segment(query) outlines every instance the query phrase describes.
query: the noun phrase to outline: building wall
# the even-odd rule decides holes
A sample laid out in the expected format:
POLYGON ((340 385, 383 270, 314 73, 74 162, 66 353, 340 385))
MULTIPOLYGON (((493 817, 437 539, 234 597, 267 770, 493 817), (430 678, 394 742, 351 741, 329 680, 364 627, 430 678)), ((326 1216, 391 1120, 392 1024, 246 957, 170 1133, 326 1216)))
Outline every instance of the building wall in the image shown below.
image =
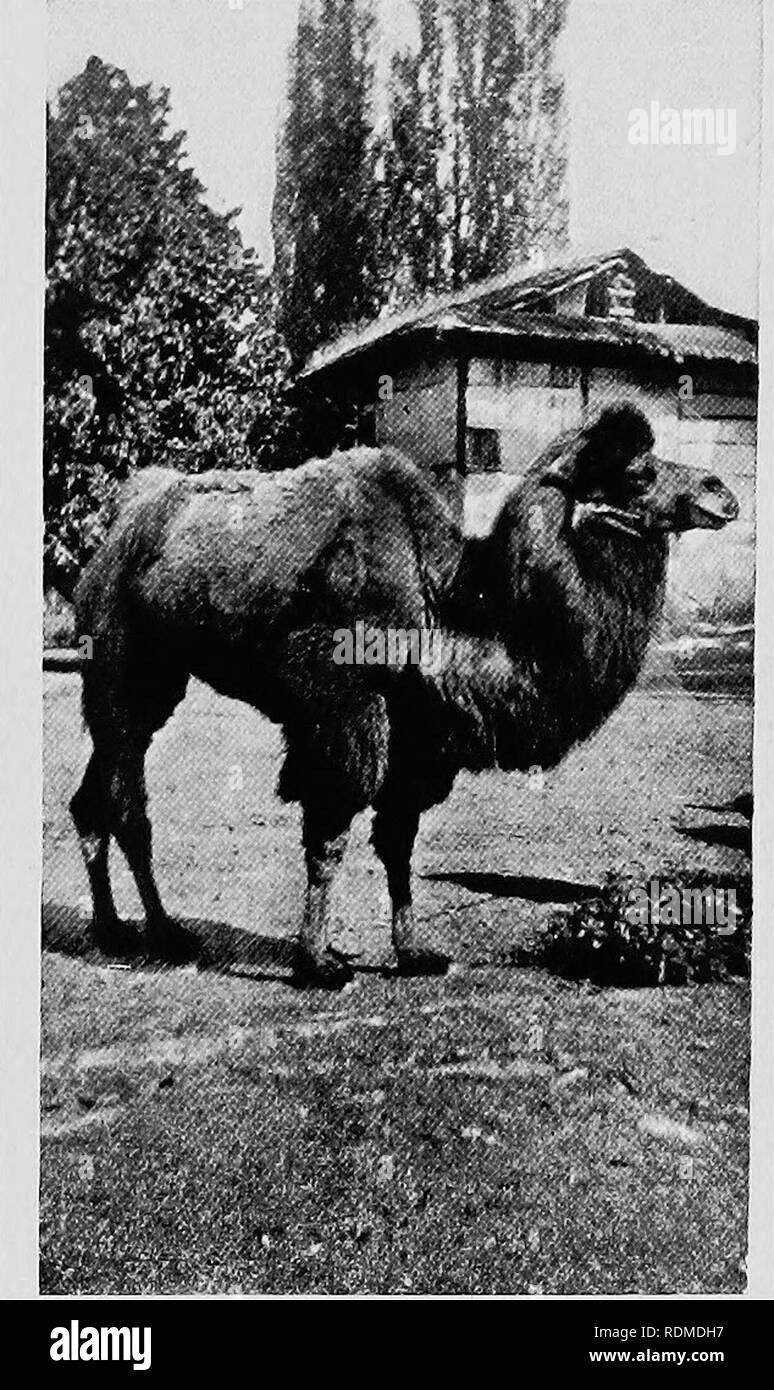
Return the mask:
POLYGON ((440 356, 433 362, 420 362, 402 367, 378 379, 377 391, 388 398, 376 400, 376 444, 391 444, 403 450, 422 467, 454 466, 456 454, 457 372, 455 360, 450 355, 440 356))
POLYGON ((558 435, 579 425, 581 421, 582 403, 578 372, 569 372, 570 386, 552 386, 551 380, 556 374, 548 363, 522 363, 491 359, 473 359, 470 364, 467 399, 467 424, 469 428, 494 428, 499 432, 502 464, 504 473, 521 475, 532 460, 558 435))

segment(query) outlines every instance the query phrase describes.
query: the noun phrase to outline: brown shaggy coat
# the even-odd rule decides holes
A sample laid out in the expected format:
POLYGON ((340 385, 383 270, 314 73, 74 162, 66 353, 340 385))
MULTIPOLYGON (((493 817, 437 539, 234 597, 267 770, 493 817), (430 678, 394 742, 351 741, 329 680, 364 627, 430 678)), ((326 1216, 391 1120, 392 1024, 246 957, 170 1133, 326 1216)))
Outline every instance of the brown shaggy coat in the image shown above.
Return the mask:
POLYGON ((340 985, 350 972, 327 948, 328 893, 354 814, 374 807, 373 843, 388 872, 399 964, 408 972, 442 967, 443 961, 416 944, 410 906, 410 858, 421 812, 446 796, 460 768, 552 766, 603 721, 635 681, 663 601, 669 531, 731 519, 734 503, 721 484, 653 458, 651 429, 640 415, 624 407, 548 451, 506 503, 489 538, 464 543, 451 512, 417 468, 391 450, 354 450, 288 473, 182 475, 162 469, 142 473, 127 486, 113 528, 84 574, 77 596, 79 633, 92 636, 94 656, 84 669, 84 709, 95 750, 72 806, 91 880, 98 939, 114 945, 119 934, 107 871, 108 837, 115 835, 133 869, 143 901, 151 949, 181 955, 190 945, 164 912, 153 877, 143 767, 147 744, 184 694, 190 674, 226 695, 245 700, 283 726, 287 750, 279 792, 302 803, 309 886, 299 959, 299 978, 340 985), (378 628, 418 629, 442 634, 441 657, 431 669, 406 662, 400 669, 337 665, 332 658, 334 633, 359 621, 378 628))

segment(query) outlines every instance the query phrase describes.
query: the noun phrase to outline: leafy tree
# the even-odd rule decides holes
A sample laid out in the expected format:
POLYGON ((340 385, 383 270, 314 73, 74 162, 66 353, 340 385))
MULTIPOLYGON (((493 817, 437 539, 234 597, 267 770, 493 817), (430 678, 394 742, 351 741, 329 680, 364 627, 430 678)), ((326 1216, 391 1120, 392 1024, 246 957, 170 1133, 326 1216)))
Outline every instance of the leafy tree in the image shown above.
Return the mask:
POLYGON ((464 209, 456 220, 460 245, 454 249, 458 281, 477 280, 505 269, 513 259, 518 233, 518 144, 516 136, 517 90, 522 71, 523 47, 518 38, 517 13, 513 0, 478 0, 473 4, 455 0, 452 7, 455 79, 455 118, 459 126, 459 145, 463 167, 464 209))
POLYGON ((397 301, 444 288, 447 277, 448 210, 445 204, 444 173, 447 133, 442 104, 444 45, 439 0, 418 0, 419 45, 416 52, 397 51, 392 57, 389 132, 384 144, 384 265, 391 278, 392 297, 397 301))
POLYGON ((379 151, 372 120, 373 64, 371 54, 373 17, 357 0, 305 0, 301 9, 291 60, 287 116, 279 139, 273 221, 279 301, 279 325, 296 360, 303 359, 313 347, 349 323, 374 315, 380 303, 379 248, 379 192, 375 176, 379 151))
POLYGON ((48 125, 44 454, 45 561, 47 581, 67 591, 103 527, 116 481, 135 468, 161 462, 196 471, 216 466, 274 466, 292 443, 292 414, 288 398, 286 354, 273 328, 271 286, 242 245, 232 214, 218 214, 206 204, 203 188, 184 160, 184 133, 169 130, 169 92, 131 84, 127 74, 92 57, 83 72, 62 87, 48 125))
POLYGON ((557 42, 565 24, 569 0, 526 0, 523 23, 523 69, 517 106, 517 140, 519 155, 519 202, 520 232, 518 246, 522 254, 540 247, 546 252, 563 248, 567 244, 569 216, 567 189, 567 150, 564 84, 554 65, 557 42))
POLYGON ((458 287, 500 271, 537 250, 556 251, 567 241, 564 91, 554 65, 556 42, 564 24, 567 0, 414 0, 418 43, 392 54, 386 93, 377 89, 373 16, 365 0, 303 0, 291 60, 287 113, 278 147, 278 174, 273 219, 281 327, 297 361, 347 326, 428 294, 458 287))
POLYGON ((396 54, 393 60, 389 120, 384 164, 389 215, 385 237, 392 249, 393 299, 413 299, 432 289, 457 288, 503 270, 535 250, 556 251, 566 242, 568 214, 565 188, 566 136, 562 83, 554 68, 556 42, 565 20, 566 0, 414 0, 419 34, 418 50, 396 54))

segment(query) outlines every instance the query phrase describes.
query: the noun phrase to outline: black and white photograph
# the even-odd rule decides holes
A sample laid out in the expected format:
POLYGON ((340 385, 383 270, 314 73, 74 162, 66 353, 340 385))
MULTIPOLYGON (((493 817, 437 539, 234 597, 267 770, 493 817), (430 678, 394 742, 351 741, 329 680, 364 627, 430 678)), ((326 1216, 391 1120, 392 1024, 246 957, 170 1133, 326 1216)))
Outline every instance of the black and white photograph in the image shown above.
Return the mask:
POLYGON ((763 71, 762 0, 146 0, 48 0, 41 480, 42 834, 38 1282, 46 1296, 718 1297, 748 1292, 752 958, 761 915, 753 907, 756 476, 763 71))

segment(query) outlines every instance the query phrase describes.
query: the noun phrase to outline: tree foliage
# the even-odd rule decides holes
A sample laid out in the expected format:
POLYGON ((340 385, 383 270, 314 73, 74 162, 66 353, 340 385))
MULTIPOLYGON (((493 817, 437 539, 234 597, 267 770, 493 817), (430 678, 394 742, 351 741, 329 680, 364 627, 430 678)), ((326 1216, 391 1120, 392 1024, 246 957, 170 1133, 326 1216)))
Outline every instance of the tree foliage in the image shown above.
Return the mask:
POLYGON ((553 62, 568 0, 414 0, 417 41, 383 61, 371 0, 302 0, 291 60, 286 117, 280 134, 273 222, 277 264, 271 284, 241 242, 233 213, 215 213, 185 158, 185 135, 170 128, 169 92, 131 84, 127 74, 95 58, 60 91, 49 120, 46 267, 44 491, 46 574, 66 589, 101 531, 116 482, 136 467, 159 462, 196 470, 217 466, 278 466, 325 446, 337 433, 319 404, 292 393, 290 368, 343 329, 395 306, 484 277, 537 250, 559 247, 566 235, 563 93, 553 62))
POLYGON ((280 308, 279 325, 295 359, 301 359, 316 345, 345 324, 375 314, 381 302, 378 227, 380 195, 377 178, 378 143, 374 136, 371 103, 373 83, 372 39, 374 19, 358 0, 302 0, 295 42, 291 54, 287 113, 278 144, 276 190, 273 211, 276 274, 280 308))
POLYGON ((218 214, 206 204, 202 186, 184 160, 184 134, 169 129, 169 92, 131 84, 127 74, 92 57, 83 72, 62 87, 48 125, 44 457, 45 558, 47 579, 66 589, 100 533, 116 481, 135 468, 159 462, 197 471, 214 466, 274 466, 290 438, 286 354, 273 328, 270 284, 242 245, 232 213, 218 214))
POLYGON ((430 293, 456 288, 503 270, 526 256, 560 250, 567 236, 565 127, 562 83, 555 66, 556 44, 564 23, 567 0, 413 0, 417 42, 393 51, 384 91, 374 54, 375 22, 365 0, 304 0, 292 56, 287 115, 280 139, 274 229, 284 328, 299 359, 347 326, 430 293))
POLYGON ((555 67, 556 44, 566 17, 566 0, 416 0, 419 41, 415 51, 397 54, 393 62, 385 167, 388 172, 389 237, 399 263, 410 265, 412 273, 398 289, 397 298, 415 298, 429 288, 454 289, 501 271, 532 254, 556 252, 566 243, 568 214, 565 186, 566 144, 562 81, 555 67))
POLYGON ((418 44, 416 50, 399 50, 393 54, 390 79, 388 128, 384 137, 384 219, 381 231, 384 248, 383 260, 388 271, 393 301, 444 289, 446 278, 448 213, 445 166, 448 131, 443 106, 444 82, 444 43, 439 0, 417 0, 418 44))

